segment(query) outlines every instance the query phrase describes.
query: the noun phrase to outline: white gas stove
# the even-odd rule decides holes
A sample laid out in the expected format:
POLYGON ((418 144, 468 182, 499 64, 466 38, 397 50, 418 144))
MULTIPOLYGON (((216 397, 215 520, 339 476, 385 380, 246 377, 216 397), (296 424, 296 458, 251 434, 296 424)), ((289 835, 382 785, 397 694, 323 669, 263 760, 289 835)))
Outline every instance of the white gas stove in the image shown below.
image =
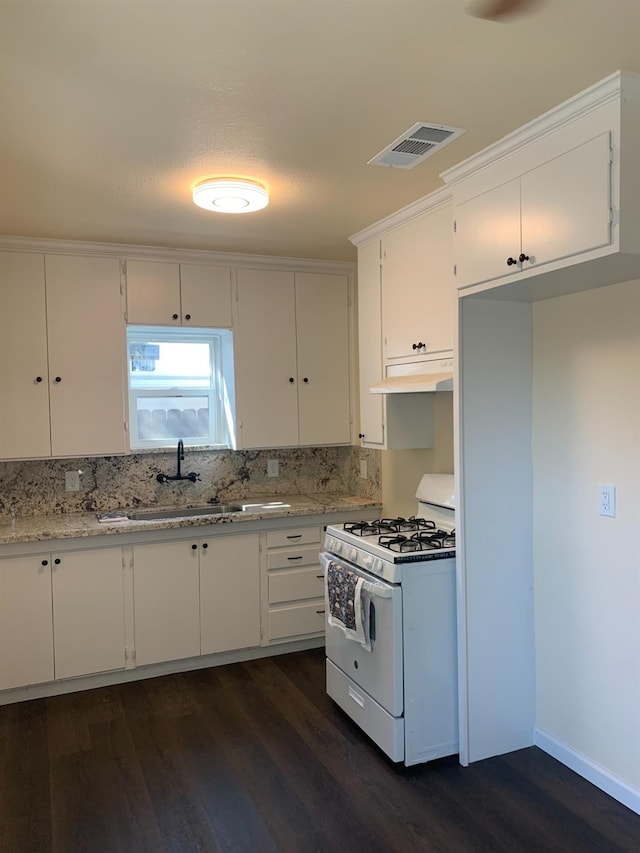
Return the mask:
POLYGON ((424 475, 419 485, 417 515, 410 518, 387 518, 328 526, 321 558, 325 568, 327 692, 391 759, 411 765, 458 752, 457 706, 455 554, 455 506, 452 475, 424 475))

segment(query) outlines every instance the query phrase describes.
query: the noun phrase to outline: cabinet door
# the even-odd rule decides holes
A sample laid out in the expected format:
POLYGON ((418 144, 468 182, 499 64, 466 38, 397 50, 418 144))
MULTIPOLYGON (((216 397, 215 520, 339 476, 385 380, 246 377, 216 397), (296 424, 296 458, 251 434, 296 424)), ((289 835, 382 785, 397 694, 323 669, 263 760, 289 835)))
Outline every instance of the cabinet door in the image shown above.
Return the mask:
POLYGON ((611 193, 610 134, 606 132, 527 173, 521 178, 522 208, 522 250, 536 266, 608 245, 611 241, 611 225, 610 221, 611 193))
POLYGON ((125 638, 122 548, 106 548, 74 552, 53 554, 52 577, 54 626, 55 679, 66 678, 125 668, 125 638))
POLYGON ((260 600, 259 535, 254 533, 244 535, 214 536, 200 541, 200 607, 201 647, 202 655, 260 645, 260 600))
POLYGON ((126 262, 127 292, 127 323, 134 325, 181 325, 180 284, 179 264, 131 260, 126 262))
POLYGON ((422 356, 453 349, 453 330, 455 299, 455 288, 453 276, 453 217, 451 204, 446 204, 384 235, 382 239, 382 313, 386 360, 422 356))
POLYGON ((2 373, 2 403, 0 407, 0 459, 49 456, 51 452, 49 417, 49 395, 45 298, 44 255, 2 252, 0 256, 0 285, 2 292, 2 310, 0 314, 0 369, 2 373))
POLYGON ((125 452, 125 327, 121 303, 119 261, 113 258, 62 256, 46 256, 45 265, 50 377, 51 444, 53 456, 77 456, 125 452))
POLYGON ((183 325, 196 327, 227 328, 232 327, 231 300, 231 272, 229 267, 220 267, 191 264, 180 264, 181 299, 181 312, 183 325))
POLYGON ((299 444, 306 445, 348 444, 350 440, 350 400, 348 278, 341 275, 306 273, 295 273, 295 286, 298 374, 299 444))
POLYGON ((236 337, 236 360, 237 392, 241 447, 248 448, 290 446, 298 444, 298 418, 294 274, 289 272, 240 269, 238 273, 238 327, 236 337))
POLYGON ((358 249, 358 285, 357 289, 359 344, 360 433, 364 434, 363 444, 380 447, 384 444, 383 395, 369 393, 369 388, 383 378, 382 354, 380 241, 375 241, 358 249))
POLYGON ((138 545, 133 548, 134 576, 134 624, 136 659, 137 665, 142 665, 199 656, 200 652, 199 595, 199 549, 197 541, 186 540, 177 542, 138 545))
POLYGON ((517 259, 521 251, 520 177, 457 205, 454 210, 456 224, 455 243, 455 254, 458 288, 519 272, 520 268, 518 264, 507 265, 507 258, 517 259))
POLYGON ((53 639, 50 556, 44 555, 4 559, 0 560, 0 660, 0 689, 7 689, 45 682, 53 680, 53 639))

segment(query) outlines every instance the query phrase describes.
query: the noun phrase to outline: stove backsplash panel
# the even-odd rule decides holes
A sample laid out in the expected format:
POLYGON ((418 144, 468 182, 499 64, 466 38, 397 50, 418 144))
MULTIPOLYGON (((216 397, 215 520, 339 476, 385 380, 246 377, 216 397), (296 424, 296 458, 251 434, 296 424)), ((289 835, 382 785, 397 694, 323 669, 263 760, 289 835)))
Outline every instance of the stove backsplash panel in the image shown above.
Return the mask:
POLYGON ((246 451, 207 451, 186 449, 182 473, 196 472, 201 480, 161 484, 156 479, 157 473, 174 474, 176 469, 176 451, 145 453, 127 456, 0 462, 0 516, 106 511, 119 508, 186 505, 205 502, 213 498, 226 502, 240 498, 328 493, 349 494, 376 500, 381 498, 380 467, 380 451, 349 447, 315 447, 246 451), (65 491, 65 472, 80 472, 80 491, 65 491), (279 477, 267 477, 267 459, 278 459, 279 477), (362 458, 367 462, 367 479, 360 476, 362 458))

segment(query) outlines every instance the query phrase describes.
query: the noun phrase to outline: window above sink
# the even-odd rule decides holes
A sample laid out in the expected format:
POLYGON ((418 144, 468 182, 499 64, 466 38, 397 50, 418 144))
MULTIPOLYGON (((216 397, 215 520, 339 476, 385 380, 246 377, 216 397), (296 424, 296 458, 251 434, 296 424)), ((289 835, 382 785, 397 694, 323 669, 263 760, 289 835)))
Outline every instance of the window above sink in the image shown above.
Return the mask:
POLYGON ((235 448, 235 406, 232 332, 227 329, 192 329, 140 326, 129 326, 127 330, 127 363, 130 421, 130 445, 132 449, 172 447, 181 438, 186 446, 199 447, 235 448))

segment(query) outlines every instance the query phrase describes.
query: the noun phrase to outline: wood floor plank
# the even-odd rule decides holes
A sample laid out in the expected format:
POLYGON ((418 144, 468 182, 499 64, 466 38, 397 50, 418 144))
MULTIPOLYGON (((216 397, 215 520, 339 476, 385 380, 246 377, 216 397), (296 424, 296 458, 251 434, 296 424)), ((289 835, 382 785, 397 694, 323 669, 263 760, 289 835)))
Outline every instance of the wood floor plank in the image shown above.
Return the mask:
POLYGON ((535 747, 462 767, 454 756, 411 768, 392 763, 326 695, 323 650, 304 652, 157 678, 0 708, 0 853, 228 853, 422 853, 640 853, 640 818, 535 747))

